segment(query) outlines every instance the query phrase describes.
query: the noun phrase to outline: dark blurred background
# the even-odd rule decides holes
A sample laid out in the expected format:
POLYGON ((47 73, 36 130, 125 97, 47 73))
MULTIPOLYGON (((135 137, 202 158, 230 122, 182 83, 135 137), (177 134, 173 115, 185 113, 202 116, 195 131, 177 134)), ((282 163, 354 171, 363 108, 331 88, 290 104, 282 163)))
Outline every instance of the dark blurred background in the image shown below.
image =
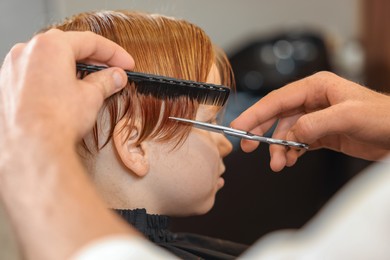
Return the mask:
MULTIPOLYGON (((268 145, 263 144, 253 153, 247 154, 241 151, 237 140, 232 139, 235 148, 232 154, 226 158, 227 171, 224 176, 227 185, 218 194, 216 204, 210 213, 205 216, 174 220, 174 228, 179 231, 183 230, 205 234, 250 244, 254 242, 260 237, 275 230, 301 227, 320 210, 323 205, 347 182, 372 162, 349 157, 329 150, 322 150, 306 153, 294 167, 285 169, 280 173, 273 173, 269 167, 268 145)), ((386 47, 390 40, 387 27, 390 23, 388 12, 390 8, 390 2, 375 0, 373 1, 360 1, 361 9, 358 35, 352 39, 347 39, 337 51, 326 31, 313 29, 309 26, 290 27, 287 31, 276 27, 273 32, 259 35, 229 53, 237 84, 237 94, 230 100, 225 119, 227 124, 253 103, 271 91, 293 81, 323 70, 331 71, 379 91, 388 91, 390 79, 390 50, 386 47)))
MULTIPOLYGON (((0 58, 3 58, 13 44, 26 40, 41 27, 77 12, 100 9, 133 9, 160 13, 184 18, 202 27, 216 43, 225 49, 231 61, 237 82, 237 93, 230 100, 226 112, 225 125, 256 101, 271 91, 293 81, 322 70, 328 70, 380 91, 388 91, 390 78, 390 33, 387 28, 390 24, 390 2, 383 0, 315 0, 311 1, 301 0, 290 1, 284 0, 267 1, 263 0, 231 1, 220 0, 210 1, 145 0, 141 1, 75 0, 1 0, 0 5, 0 58)), ((215 207, 206 215, 186 218, 175 218, 172 222, 173 230, 199 233, 250 244, 267 233, 280 229, 301 227, 347 182, 371 163, 351 158, 331 151, 321 150, 306 153, 294 167, 285 169, 280 173, 273 173, 269 167, 268 145, 262 144, 254 153, 246 154, 241 151, 236 140, 232 139, 234 150, 226 159, 225 186, 217 195, 215 207)), ((18 259, 18 251, 3 212, 0 209, 0 259, 18 259)))

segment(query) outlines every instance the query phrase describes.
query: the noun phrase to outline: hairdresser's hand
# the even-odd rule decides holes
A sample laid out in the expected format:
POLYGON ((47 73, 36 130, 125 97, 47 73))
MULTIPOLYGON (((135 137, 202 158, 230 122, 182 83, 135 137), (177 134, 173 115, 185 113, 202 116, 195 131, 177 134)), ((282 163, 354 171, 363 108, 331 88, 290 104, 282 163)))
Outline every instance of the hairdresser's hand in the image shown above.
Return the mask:
MULTIPOLYGON (((311 149, 327 148, 353 156, 371 160, 378 160, 390 150, 390 97, 370 90, 357 84, 327 72, 321 72, 314 75, 292 83, 267 95, 243 113, 231 123, 232 127, 249 131, 253 133, 262 135, 279 119, 278 125, 273 135, 274 138, 285 139, 309 144, 311 149)), ((273 171, 280 171, 286 166, 292 166, 304 152, 275 145, 270 145, 271 160, 270 165, 273 171)), ((243 150, 248 152, 252 151, 258 146, 257 142, 242 140, 241 145, 243 150)))
POLYGON ((6 57, 0 73, 0 148, 5 138, 19 130, 49 138, 56 136, 63 138, 71 144, 81 137, 92 127, 99 109, 105 98, 120 90, 127 81, 126 75, 122 69, 114 68, 91 74, 82 80, 76 79, 76 61, 84 60, 128 69, 132 69, 134 65, 132 57, 123 49, 114 43, 104 38, 90 32, 64 32, 57 30, 51 30, 36 36, 28 42, 15 45, 6 57))
POLYGON ((35 37, 27 43, 16 45, 7 56, 0 72, 0 199, 6 210, 23 253, 23 259, 70 259, 70 256, 91 241, 115 235, 136 235, 135 231, 115 217, 107 209, 106 204, 101 201, 87 176, 76 152, 76 142, 92 127, 103 100, 123 87, 128 80, 122 69, 114 68, 94 73, 79 81, 76 76, 76 62, 81 60, 116 66, 126 69, 132 69, 134 65, 132 57, 124 50, 113 42, 89 32, 64 32, 56 30, 51 30, 35 37), (24 212, 29 212, 27 222, 23 217, 24 212))

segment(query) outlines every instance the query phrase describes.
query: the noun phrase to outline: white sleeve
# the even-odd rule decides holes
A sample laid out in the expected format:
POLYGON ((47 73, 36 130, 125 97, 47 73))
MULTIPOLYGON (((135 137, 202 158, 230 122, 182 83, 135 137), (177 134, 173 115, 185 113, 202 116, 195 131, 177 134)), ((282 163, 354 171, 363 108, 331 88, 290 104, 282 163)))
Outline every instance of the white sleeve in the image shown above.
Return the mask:
POLYGON ((390 255, 390 179, 390 157, 380 162, 375 164, 346 185, 319 213, 319 214, 301 229, 293 231, 279 231, 266 236, 258 241, 244 254, 239 258, 244 259, 280 260, 291 259, 297 260, 322 259, 342 260, 347 259, 389 259, 390 255))
POLYGON ((109 237, 92 242, 82 248, 69 259, 74 260, 119 260, 142 259, 177 259, 177 257, 165 250, 142 238, 130 236, 112 236, 114 237, 109 237))
MULTIPOLYGON (((365 172, 346 185, 315 218, 300 230, 275 232, 256 242, 249 250, 239 257, 239 259, 293 260, 330 259, 334 260, 355 259, 389 259, 390 253, 389 241, 390 237, 390 158, 371 167, 365 172)), ((144 239, 127 236, 109 238, 91 243, 77 253, 71 260, 103 260, 107 259, 118 260, 141 259, 178 259, 175 256, 144 239)))

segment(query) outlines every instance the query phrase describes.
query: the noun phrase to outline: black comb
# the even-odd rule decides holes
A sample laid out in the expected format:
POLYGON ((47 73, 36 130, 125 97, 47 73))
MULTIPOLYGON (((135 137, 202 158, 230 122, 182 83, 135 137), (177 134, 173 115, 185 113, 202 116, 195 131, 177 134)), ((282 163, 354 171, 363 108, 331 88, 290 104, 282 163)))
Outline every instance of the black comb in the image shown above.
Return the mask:
MULTIPOLYGON (((230 89, 225 86, 199 82, 174 78, 151 74, 127 71, 125 70, 126 73, 130 82, 137 83, 137 92, 146 95, 151 95, 160 99, 172 99, 185 96, 195 100, 201 104, 223 106, 229 97, 230 89)), ((98 71, 108 68, 105 66, 100 66, 77 63, 76 65, 77 71, 82 72, 89 72, 89 73, 98 71)))

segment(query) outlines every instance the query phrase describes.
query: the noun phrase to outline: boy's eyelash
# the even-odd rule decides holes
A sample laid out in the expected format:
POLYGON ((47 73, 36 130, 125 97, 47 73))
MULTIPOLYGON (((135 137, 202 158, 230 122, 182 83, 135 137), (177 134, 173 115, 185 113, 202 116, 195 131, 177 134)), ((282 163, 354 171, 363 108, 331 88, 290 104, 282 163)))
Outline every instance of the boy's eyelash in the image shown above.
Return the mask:
POLYGON ((215 124, 217 123, 217 119, 216 118, 212 118, 214 119, 211 119, 207 121, 206 122, 206 123, 215 124))

